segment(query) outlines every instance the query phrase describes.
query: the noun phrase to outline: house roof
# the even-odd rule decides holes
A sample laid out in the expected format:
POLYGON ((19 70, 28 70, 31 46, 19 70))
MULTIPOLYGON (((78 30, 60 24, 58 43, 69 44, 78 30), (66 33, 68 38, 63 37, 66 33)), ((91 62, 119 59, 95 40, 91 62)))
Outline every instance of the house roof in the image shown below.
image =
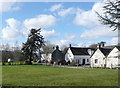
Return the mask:
POLYGON ((69 48, 70 47, 65 47, 67 48, 64 48, 63 52, 62 50, 63 54, 66 54, 69 48))
POLYGON ((109 54, 112 49, 110 48, 99 48, 102 53, 106 56, 109 54))
POLYGON ((120 51, 120 46, 115 46, 119 51, 120 51))
POLYGON ((72 51, 73 55, 89 55, 88 49, 89 51, 89 49, 96 50, 93 48, 87 48, 75 47, 70 47, 71 51, 72 51))

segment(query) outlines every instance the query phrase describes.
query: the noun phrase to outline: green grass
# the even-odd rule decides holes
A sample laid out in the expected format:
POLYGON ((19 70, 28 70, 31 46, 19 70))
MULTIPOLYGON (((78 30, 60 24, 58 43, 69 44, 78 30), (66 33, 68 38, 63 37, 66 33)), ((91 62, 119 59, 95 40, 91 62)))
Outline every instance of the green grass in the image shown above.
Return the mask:
POLYGON ((8 66, 2 66, 2 73, 3 81, 2 85, 5 86, 117 86, 118 84, 118 70, 114 69, 82 69, 64 68, 48 66, 36 65, 14 65, 8 66))

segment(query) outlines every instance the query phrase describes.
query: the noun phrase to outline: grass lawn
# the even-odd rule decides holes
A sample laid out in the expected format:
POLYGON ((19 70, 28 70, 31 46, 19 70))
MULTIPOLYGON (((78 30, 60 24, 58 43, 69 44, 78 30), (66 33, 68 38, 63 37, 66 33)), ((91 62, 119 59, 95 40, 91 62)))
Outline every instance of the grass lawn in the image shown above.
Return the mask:
POLYGON ((6 66, 2 66, 2 73, 3 81, 2 85, 5 86, 118 86, 118 70, 114 69, 90 69, 92 68, 86 69, 79 69, 67 68, 47 66, 39 65, 15 65, 11 66, 7 65, 6 66))

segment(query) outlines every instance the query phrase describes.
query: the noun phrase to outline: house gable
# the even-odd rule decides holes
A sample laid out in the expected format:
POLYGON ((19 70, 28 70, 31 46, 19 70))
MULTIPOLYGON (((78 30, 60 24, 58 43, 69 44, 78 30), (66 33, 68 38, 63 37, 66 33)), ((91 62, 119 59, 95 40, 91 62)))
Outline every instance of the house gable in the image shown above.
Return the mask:
POLYGON ((66 53, 65 56, 65 58, 66 62, 70 61, 71 63, 74 58, 74 56, 70 48, 69 48, 66 53))
POLYGON ((108 55, 107 58, 107 67, 112 68, 116 66, 118 66, 119 63, 120 65, 120 60, 118 56, 120 55, 118 54, 120 50, 119 51, 118 47, 114 47, 108 55))
POLYGON ((91 57, 91 67, 103 67, 103 66, 105 63, 105 56, 101 51, 100 49, 97 49, 91 57))
POLYGON ((105 55, 100 51, 102 50, 98 49, 92 54, 91 58, 100 56, 105 57, 105 55))

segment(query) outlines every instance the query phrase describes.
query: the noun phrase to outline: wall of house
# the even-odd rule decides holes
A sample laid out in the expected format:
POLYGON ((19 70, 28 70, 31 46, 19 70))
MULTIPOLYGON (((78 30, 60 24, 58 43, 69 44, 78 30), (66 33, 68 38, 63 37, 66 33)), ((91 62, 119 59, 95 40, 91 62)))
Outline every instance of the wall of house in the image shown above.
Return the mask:
POLYGON ((69 49, 71 48, 69 48, 66 53, 65 56, 65 61, 68 62, 68 61, 72 62, 74 58, 74 56, 71 50, 69 49))
POLYGON ((90 60, 91 67, 104 67, 105 63, 105 57, 103 53, 98 49, 97 49, 93 55, 91 57, 91 62, 90 60), (97 60, 97 63, 95 63, 95 60, 97 60))
POLYGON ((70 47, 65 55, 65 61, 68 62, 68 61, 78 63, 82 65, 83 63, 83 59, 85 59, 85 64, 90 64, 90 56, 88 55, 73 55, 72 51, 70 49, 70 47))
POLYGON ((65 60, 65 57, 63 53, 58 49, 57 48, 54 52, 53 50, 52 57, 53 58, 51 58, 53 62, 57 62, 65 60))
POLYGON ((118 49, 115 47, 109 54, 107 57, 107 61, 105 62, 107 62, 106 67, 110 68, 114 68, 114 67, 118 66, 118 49))
POLYGON ((75 62, 81 64, 79 65, 83 65, 83 62, 85 64, 90 64, 90 56, 88 55, 76 55, 75 54, 74 59, 75 62), (85 59, 85 63, 84 62, 83 60, 85 59))

